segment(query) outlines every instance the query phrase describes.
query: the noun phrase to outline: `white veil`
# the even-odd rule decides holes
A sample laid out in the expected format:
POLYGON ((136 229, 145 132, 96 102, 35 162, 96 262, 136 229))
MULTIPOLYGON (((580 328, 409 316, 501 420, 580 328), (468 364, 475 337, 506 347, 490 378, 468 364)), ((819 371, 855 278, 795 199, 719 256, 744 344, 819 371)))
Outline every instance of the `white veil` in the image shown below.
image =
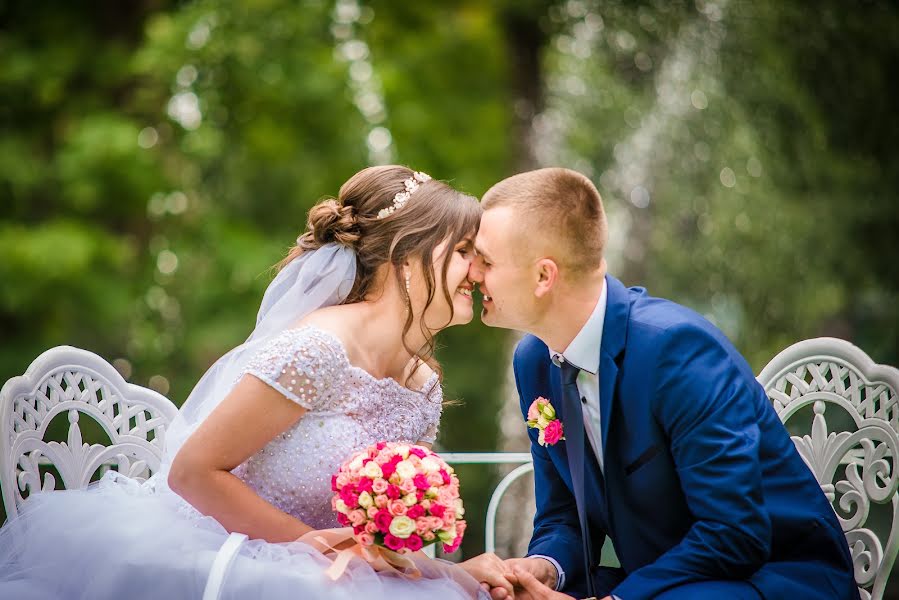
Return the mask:
POLYGON ((313 251, 306 251, 281 270, 265 291, 257 317, 255 328, 246 341, 217 360, 198 382, 182 406, 166 434, 162 471, 167 471, 178 451, 188 437, 224 398, 235 384, 249 360, 271 339, 316 309, 341 303, 348 295, 354 283, 356 271, 356 254, 351 248, 334 243, 329 243, 313 251))

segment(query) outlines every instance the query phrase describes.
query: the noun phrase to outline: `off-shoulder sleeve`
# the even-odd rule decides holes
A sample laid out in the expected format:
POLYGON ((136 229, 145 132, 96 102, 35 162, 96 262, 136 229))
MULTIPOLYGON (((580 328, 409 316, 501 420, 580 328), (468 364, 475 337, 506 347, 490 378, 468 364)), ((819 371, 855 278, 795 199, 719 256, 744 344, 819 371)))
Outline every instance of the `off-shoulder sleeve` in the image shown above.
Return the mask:
POLYGON ((428 393, 428 403, 430 409, 428 413, 427 426, 424 434, 421 436, 419 441, 430 444, 435 442, 439 429, 439 422, 442 414, 443 392, 442 387, 439 382, 434 377, 433 386, 428 393))
POLYGON ((269 342, 250 360, 244 372, 254 376, 285 396, 308 410, 328 410, 335 405, 346 369, 345 355, 339 341, 333 335, 312 327, 285 330, 269 342))

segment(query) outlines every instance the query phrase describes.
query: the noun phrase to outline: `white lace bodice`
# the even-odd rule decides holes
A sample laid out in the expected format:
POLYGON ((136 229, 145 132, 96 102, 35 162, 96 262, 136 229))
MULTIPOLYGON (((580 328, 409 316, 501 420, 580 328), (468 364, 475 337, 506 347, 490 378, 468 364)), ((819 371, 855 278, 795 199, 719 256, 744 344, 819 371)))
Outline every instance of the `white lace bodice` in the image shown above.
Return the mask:
POLYGON ((331 333, 313 326, 286 330, 277 336, 250 361, 244 372, 257 378, 308 410, 297 424, 270 442, 262 450, 232 471, 262 497, 277 507, 315 528, 338 527, 331 505, 331 476, 352 453, 379 441, 434 442, 442 407, 442 390, 434 373, 420 390, 410 390, 391 378, 377 379, 366 371, 351 364, 340 340, 331 333))

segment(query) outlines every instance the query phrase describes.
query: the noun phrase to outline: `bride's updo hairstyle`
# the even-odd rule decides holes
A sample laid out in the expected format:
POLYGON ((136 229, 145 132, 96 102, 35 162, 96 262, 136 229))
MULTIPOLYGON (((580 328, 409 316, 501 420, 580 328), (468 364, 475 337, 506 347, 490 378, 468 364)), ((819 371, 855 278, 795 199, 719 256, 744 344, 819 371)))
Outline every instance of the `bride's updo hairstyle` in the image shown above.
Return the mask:
MULTIPOLYGON (((432 267, 434 250, 443 240, 448 240, 448 250, 442 263, 443 283, 441 293, 449 305, 452 317, 454 291, 447 288, 446 277, 455 246, 467 236, 473 236, 478 228, 481 210, 477 199, 459 192, 443 182, 431 179, 421 182, 414 171, 405 166, 387 165, 366 168, 354 175, 342 185, 337 198, 324 199, 309 210, 307 229, 277 268, 282 268, 304 252, 316 249, 328 243, 337 243, 353 248, 356 253, 357 270, 354 286, 343 304, 359 302, 380 292, 376 275, 379 267, 389 262, 393 265, 397 285, 405 295, 405 282, 402 266, 404 262, 419 263, 427 288, 426 312, 438 292, 432 267), (394 205, 396 195, 407 190, 405 181, 414 179, 417 186, 400 207, 394 205)), ((433 360, 434 344, 433 336, 425 328, 421 318, 420 327, 428 342, 423 354, 406 346, 410 354, 417 355, 436 371, 441 372, 438 364, 433 360)), ((409 310, 403 332, 404 338, 413 325, 413 315, 409 310)))

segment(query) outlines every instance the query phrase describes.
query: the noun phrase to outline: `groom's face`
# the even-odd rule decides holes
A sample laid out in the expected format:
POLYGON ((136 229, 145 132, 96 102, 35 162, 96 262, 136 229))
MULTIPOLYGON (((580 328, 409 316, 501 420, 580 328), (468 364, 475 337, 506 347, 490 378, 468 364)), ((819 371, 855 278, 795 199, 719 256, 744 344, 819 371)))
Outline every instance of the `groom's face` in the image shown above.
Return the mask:
POLYGON ((476 256, 469 271, 469 279, 478 284, 483 296, 482 321, 489 326, 529 331, 528 325, 534 312, 534 288, 530 279, 531 271, 522 242, 515 217, 511 208, 503 206, 489 209, 483 213, 475 243, 476 256))

